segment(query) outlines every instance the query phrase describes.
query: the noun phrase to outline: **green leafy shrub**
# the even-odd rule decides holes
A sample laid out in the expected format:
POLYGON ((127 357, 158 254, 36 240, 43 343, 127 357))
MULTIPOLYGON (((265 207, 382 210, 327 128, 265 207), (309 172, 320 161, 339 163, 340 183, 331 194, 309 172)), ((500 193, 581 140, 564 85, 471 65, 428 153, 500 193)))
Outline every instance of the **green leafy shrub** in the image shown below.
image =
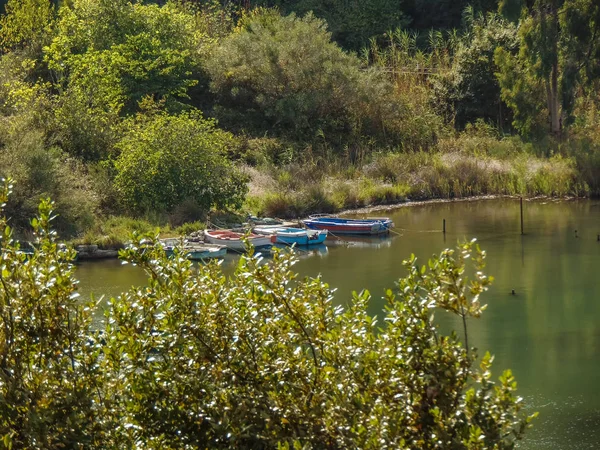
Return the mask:
POLYGON ((118 392, 122 418, 118 431, 129 434, 134 441, 181 448, 201 444, 213 448, 377 448, 410 442, 417 448, 510 448, 522 437, 530 419, 523 416, 521 399, 515 396, 515 381, 509 370, 495 383, 490 380, 491 355, 484 355, 478 370, 474 365, 478 358, 468 344, 467 318, 478 317, 485 308, 478 298, 493 280, 482 273, 485 254, 469 243, 443 252, 429 262, 429 270, 421 269, 413 257, 404 263, 410 274, 399 281, 397 294, 388 290, 386 311, 381 323, 366 314, 370 293, 356 294, 346 310, 332 305, 332 292, 320 278, 297 280, 291 268, 295 261, 291 254, 275 253, 272 263, 262 265, 260 256, 243 257, 234 276, 227 280, 217 263, 198 267, 198 273, 185 258, 165 259, 162 250, 143 240, 123 253, 126 258, 146 269, 150 277, 148 290, 134 289, 111 303, 104 365, 106 371, 122 375, 112 379, 112 392, 118 392), (434 306, 456 313, 465 324, 463 343, 455 336, 441 337, 432 318, 434 306), (473 260, 475 279, 464 279, 465 262, 473 260))
POLYGON ((500 130, 511 130, 512 112, 501 98, 501 89, 495 74, 499 69, 494 62, 494 52, 498 47, 513 55, 518 51, 517 27, 497 14, 475 16, 472 8, 468 8, 466 16, 468 27, 461 38, 453 56, 451 68, 433 79, 434 94, 440 108, 446 108, 445 116, 453 116, 454 127, 461 130, 468 124, 477 121, 488 121, 495 124, 500 130))
POLYGON ((384 74, 375 70, 361 70, 358 58, 345 52, 332 42, 323 21, 309 14, 300 19, 293 14, 282 18, 277 11, 258 9, 243 16, 234 32, 222 41, 206 61, 206 68, 211 78, 211 86, 217 99, 216 111, 223 123, 235 129, 250 129, 257 134, 273 131, 296 140, 312 142, 325 148, 333 147, 339 151, 346 149, 354 154, 356 148, 366 147, 365 142, 395 143, 405 140, 408 148, 432 140, 428 120, 423 116, 416 117, 406 98, 395 96, 393 87, 384 74))
MULTIPOLYGON (((48 199, 40 202, 38 218, 32 221, 35 243, 34 255, 27 256, 13 239, 12 232, 4 213, 0 217, 2 261, 0 299, 0 422, 1 448, 97 448, 98 443, 110 444, 104 433, 105 426, 113 417, 106 413, 102 400, 97 394, 104 386, 103 374, 99 371, 100 349, 97 332, 91 332, 92 310, 77 298, 73 264, 74 251, 61 248, 55 241, 56 235, 51 231, 49 222, 52 215, 52 204, 48 199)), ((0 194, 0 203, 6 204, 9 186, 5 185, 0 194)))
POLYGON ((20 231, 28 228, 29 218, 33 216, 42 197, 52 196, 56 202, 55 207, 58 215, 55 225, 64 236, 71 237, 94 226, 99 207, 98 197, 95 192, 93 183, 84 165, 79 161, 67 155, 57 147, 48 148, 42 131, 33 127, 27 118, 20 116, 14 116, 9 120, 0 123, 0 146, 4 145, 0 154, 0 175, 14 178, 16 185, 6 210, 11 215, 14 225, 20 231))
POLYGON ((127 120, 124 137, 116 144, 121 153, 115 162, 116 171, 115 184, 124 206, 135 212, 154 210, 171 212, 185 201, 194 201, 200 210, 206 213, 213 207, 220 208, 241 206, 246 190, 246 178, 226 158, 227 149, 234 143, 232 135, 216 128, 214 121, 204 119, 199 111, 191 111, 172 116, 160 111, 151 111, 127 120))

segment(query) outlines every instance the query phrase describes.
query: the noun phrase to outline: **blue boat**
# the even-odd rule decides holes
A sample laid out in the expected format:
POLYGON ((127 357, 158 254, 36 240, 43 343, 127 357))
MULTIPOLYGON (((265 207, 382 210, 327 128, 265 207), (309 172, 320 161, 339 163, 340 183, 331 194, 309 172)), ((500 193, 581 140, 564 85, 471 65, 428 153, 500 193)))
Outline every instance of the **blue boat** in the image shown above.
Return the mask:
POLYGON ((257 234, 270 235, 272 243, 290 245, 307 246, 321 244, 324 242, 328 234, 326 230, 311 230, 300 228, 272 227, 255 227, 253 231, 257 234))
POLYGON ((317 230, 326 230, 337 235, 378 235, 388 233, 394 226, 393 220, 386 218, 348 219, 333 217, 327 217, 312 216, 302 222, 308 229, 317 230))

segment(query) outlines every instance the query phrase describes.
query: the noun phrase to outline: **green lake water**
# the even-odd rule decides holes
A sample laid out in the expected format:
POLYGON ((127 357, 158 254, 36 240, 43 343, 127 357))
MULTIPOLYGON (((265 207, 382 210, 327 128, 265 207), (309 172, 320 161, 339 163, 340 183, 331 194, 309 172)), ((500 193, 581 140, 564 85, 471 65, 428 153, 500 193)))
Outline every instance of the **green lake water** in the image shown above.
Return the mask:
MULTIPOLYGON (((486 349, 495 355, 494 372, 496 378, 504 368, 512 368, 529 412, 537 411, 541 414, 520 449, 600 449, 600 243, 596 240, 600 232, 600 201, 529 201, 524 204, 525 236, 520 235, 519 200, 503 199, 434 204, 402 208, 384 214, 395 219, 397 233, 385 238, 345 239, 332 242, 311 252, 299 252, 300 260, 295 269, 303 275, 314 276, 321 273, 330 286, 337 289, 336 301, 343 304, 349 299, 353 290, 367 289, 372 293, 371 312, 377 315, 383 308, 382 294, 405 272, 400 262, 414 252, 422 263, 431 255, 464 239, 476 238, 488 255, 487 273, 495 277, 494 284, 481 300, 489 305, 482 318, 469 321, 469 340, 483 353, 486 349), (445 237, 441 231, 443 218, 447 228, 445 237), (517 296, 509 295, 514 288, 517 296)), ((80 282, 80 294, 115 295, 132 286, 144 284, 144 276, 138 268, 120 265, 117 261, 79 263, 76 274, 80 282)), ((438 318, 443 329, 460 329, 454 318, 439 311, 438 318)), ((224 264, 230 271, 236 260, 229 257, 224 264)))

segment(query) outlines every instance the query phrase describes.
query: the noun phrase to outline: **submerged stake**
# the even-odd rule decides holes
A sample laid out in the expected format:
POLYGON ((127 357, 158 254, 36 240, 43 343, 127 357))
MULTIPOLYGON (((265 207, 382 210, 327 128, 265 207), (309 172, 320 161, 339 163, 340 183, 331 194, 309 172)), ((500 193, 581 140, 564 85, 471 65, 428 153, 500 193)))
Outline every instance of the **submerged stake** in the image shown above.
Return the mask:
POLYGON ((521 228, 521 235, 525 234, 524 233, 523 215, 523 199, 524 198, 520 197, 520 210, 521 228))

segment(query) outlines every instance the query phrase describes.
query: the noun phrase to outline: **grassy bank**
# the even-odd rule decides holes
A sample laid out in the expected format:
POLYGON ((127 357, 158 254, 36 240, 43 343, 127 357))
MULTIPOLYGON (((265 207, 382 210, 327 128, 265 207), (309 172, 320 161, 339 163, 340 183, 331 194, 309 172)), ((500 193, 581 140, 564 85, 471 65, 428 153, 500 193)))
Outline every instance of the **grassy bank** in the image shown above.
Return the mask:
POLYGON ((294 148, 284 141, 263 138, 247 141, 237 157, 237 164, 248 180, 248 192, 242 208, 226 212, 216 212, 186 220, 191 214, 183 212, 170 215, 149 214, 144 217, 130 218, 116 215, 97 219, 93 226, 73 240, 73 244, 96 244, 103 248, 122 247, 132 233, 159 233, 162 237, 183 236, 204 228, 209 221, 225 228, 243 222, 248 214, 289 219, 301 218, 313 213, 333 213, 364 207, 434 199, 455 199, 493 195, 508 195, 564 197, 569 196, 584 197, 597 194, 595 163, 580 157, 591 155, 589 151, 582 152, 567 143, 561 147, 535 147, 516 137, 499 137, 488 130, 474 127, 459 134, 447 136, 439 140, 434 149, 427 151, 364 151, 363 156, 330 154, 320 149, 294 148))
POLYGON ((311 213, 330 213, 373 205, 390 204, 411 200, 448 199, 488 195, 560 196, 588 196, 589 188, 579 175, 574 160, 562 157, 540 158, 523 153, 504 158, 453 151, 428 153, 424 152, 397 154, 391 153, 377 155, 370 161, 359 166, 344 166, 343 162, 332 164, 315 162, 290 164, 282 168, 270 167, 246 168, 250 180, 250 191, 245 207, 259 215, 287 218, 301 217, 311 213))
POLYGON ((257 165, 244 165, 243 170, 249 179, 249 190, 244 206, 235 212, 214 212, 204 221, 195 221, 176 226, 170 225, 167 217, 146 219, 115 216, 101 219, 84 234, 73 240, 73 244, 96 244, 103 248, 121 247, 133 233, 159 233, 162 237, 181 236, 205 228, 207 220, 225 226, 244 221, 247 214, 291 219, 300 218, 313 213, 336 213, 345 210, 377 205, 386 205, 410 201, 437 199, 455 199, 491 195, 554 196, 589 196, 591 191, 574 158, 558 156, 550 157, 538 157, 509 140, 491 145, 491 141, 467 139, 463 138, 459 141, 453 139, 440 142, 438 150, 433 152, 379 153, 360 163, 352 163, 344 158, 309 158, 278 166, 266 160, 257 165))

